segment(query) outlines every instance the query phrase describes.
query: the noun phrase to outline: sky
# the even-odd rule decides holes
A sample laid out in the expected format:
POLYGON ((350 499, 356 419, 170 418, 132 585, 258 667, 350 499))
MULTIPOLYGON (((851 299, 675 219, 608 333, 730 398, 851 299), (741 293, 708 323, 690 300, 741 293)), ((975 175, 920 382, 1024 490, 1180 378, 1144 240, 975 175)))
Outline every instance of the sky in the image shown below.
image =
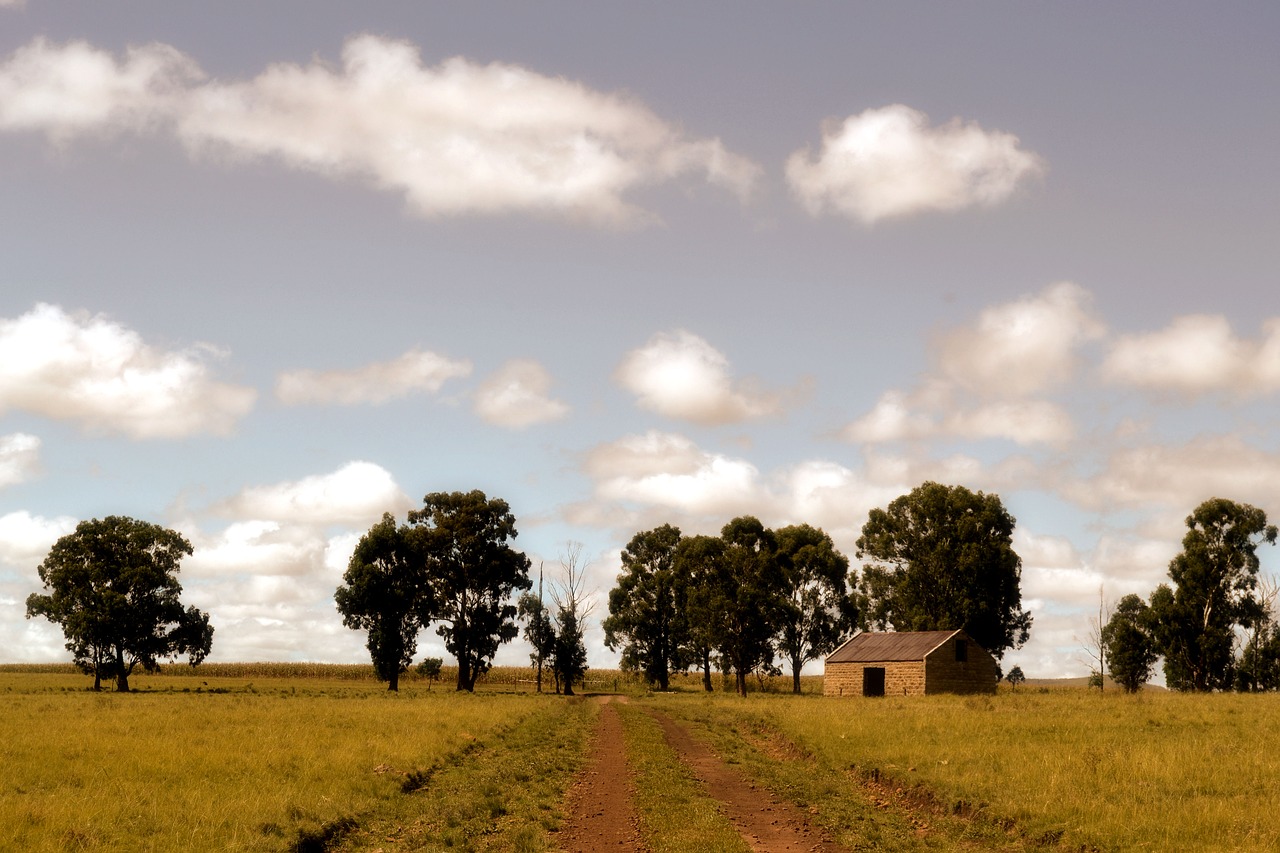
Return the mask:
MULTIPOLYGON (((1162 583, 1193 508, 1212 496, 1250 503, 1280 517, 1280 13, 1275 3, 706 3, 332 2, 95 4, 0 0, 0 662, 69 660, 59 627, 24 615, 47 549, 80 520, 125 514, 180 530, 196 549, 182 565, 183 600, 211 614, 214 661, 367 661, 364 634, 343 627, 332 598, 356 541, 386 511, 401 518, 430 492, 480 489, 511 504, 523 549, 551 583, 578 542, 596 604, 587 636, 591 666, 617 666, 598 629, 628 540, 666 522, 688 533, 715 533, 736 515, 823 527, 857 568, 856 540, 869 511, 930 480, 998 494, 1014 518, 1031 639, 1003 659, 1034 678, 1086 675, 1089 622, 1100 606, 1162 583)), ((431 631, 421 635, 418 655, 448 657, 431 631)), ((527 646, 504 646, 498 664, 527 663, 527 646)), ((1263 548, 1263 573, 1280 573, 1280 558, 1263 548)))

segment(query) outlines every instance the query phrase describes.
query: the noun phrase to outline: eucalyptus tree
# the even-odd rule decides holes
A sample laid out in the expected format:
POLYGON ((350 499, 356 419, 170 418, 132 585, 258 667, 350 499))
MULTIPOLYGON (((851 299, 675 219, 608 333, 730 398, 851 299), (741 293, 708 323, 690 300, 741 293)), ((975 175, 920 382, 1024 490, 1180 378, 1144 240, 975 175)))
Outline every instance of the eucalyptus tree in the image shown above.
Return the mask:
POLYGON ((1006 649, 1019 647, 1028 639, 1032 616, 1021 608, 1021 560, 1011 545, 1015 521, 997 495, 971 491, 964 487, 927 482, 880 509, 872 510, 857 542, 857 557, 866 561, 858 591, 866 620, 875 627, 907 631, 962 629, 999 660, 1006 649))
POLYGON ((367 631, 367 645, 377 678, 387 682, 389 691, 398 691, 399 676, 406 671, 416 652, 418 635, 435 610, 426 572, 426 562, 418 532, 406 525, 399 525, 391 514, 387 513, 358 542, 335 595, 335 603, 347 628, 367 631))
POLYGON ((482 491, 426 494, 422 509, 409 512, 409 522, 419 530, 426 559, 426 570, 435 606, 433 617, 447 650, 457 658, 457 690, 473 691, 476 679, 490 668, 498 647, 518 635, 517 607, 511 600, 515 591, 530 589, 529 559, 508 543, 518 536, 514 516, 505 500, 488 498, 482 491))
POLYGON ((806 662, 820 659, 832 651, 855 628, 857 609, 848 589, 849 560, 836 549, 830 535, 805 523, 781 528, 775 533, 783 581, 776 634, 777 649, 791 665, 793 693, 801 693, 801 672, 806 662))
POLYGON ((1277 526, 1268 524, 1266 514, 1256 507, 1215 497, 1202 503, 1186 519, 1187 532, 1182 540, 1183 550, 1169 564, 1168 574, 1173 585, 1161 584, 1151 596, 1157 646, 1165 661, 1166 684, 1173 689, 1203 691, 1228 688, 1233 684, 1234 647, 1237 628, 1249 626, 1265 616, 1265 609, 1257 597, 1259 560, 1256 550, 1260 544, 1276 544, 1277 526))
POLYGON ((94 689, 100 689, 101 678, 115 678, 117 691, 129 692, 129 677, 139 664, 147 671, 156 671, 162 658, 174 659, 185 654, 192 666, 198 665, 211 650, 213 631, 207 614, 190 605, 184 608, 180 600, 182 588, 177 578, 182 558, 193 553, 192 545, 179 532, 121 515, 79 522, 74 532, 59 538, 37 570, 47 594, 31 594, 26 601, 26 618, 42 616, 61 626, 76 666, 94 677, 94 689))
POLYGON ((622 570, 608 599, 609 616, 603 620, 605 644, 611 651, 621 651, 620 665, 624 670, 642 672, 648 684, 667 691, 671 672, 682 670, 687 659, 688 620, 684 608, 687 592, 687 564, 676 559, 682 539, 678 528, 668 524, 651 530, 636 533, 621 553, 622 570))

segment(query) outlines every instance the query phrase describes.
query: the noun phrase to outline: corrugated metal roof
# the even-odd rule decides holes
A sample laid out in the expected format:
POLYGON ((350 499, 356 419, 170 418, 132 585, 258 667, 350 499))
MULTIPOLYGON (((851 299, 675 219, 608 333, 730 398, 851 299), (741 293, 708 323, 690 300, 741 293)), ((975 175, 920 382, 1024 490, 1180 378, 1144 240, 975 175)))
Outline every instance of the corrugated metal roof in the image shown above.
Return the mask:
POLYGON ((826 659, 826 663, 866 663, 922 660, 925 656, 959 631, 949 631, 861 633, 849 640, 826 659))

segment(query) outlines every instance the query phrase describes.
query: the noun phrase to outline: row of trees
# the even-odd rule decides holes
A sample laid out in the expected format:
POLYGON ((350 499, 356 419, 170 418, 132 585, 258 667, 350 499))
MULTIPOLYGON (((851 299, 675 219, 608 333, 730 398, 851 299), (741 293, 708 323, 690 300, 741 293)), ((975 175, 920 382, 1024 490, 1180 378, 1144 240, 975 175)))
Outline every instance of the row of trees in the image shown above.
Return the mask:
POLYGON ((609 597, 609 617, 603 622, 607 647, 621 651, 622 668, 642 672, 650 682, 665 690, 672 671, 702 670, 704 688, 710 691, 712 664, 734 675, 737 692, 745 693, 748 674, 773 670, 777 656, 789 664, 795 693, 800 691, 800 673, 805 663, 825 656, 856 627, 904 630, 963 629, 997 657, 1027 641, 1031 616, 1020 608, 1020 560, 1011 547, 1014 521, 997 496, 929 482, 872 513, 857 542, 857 555, 866 565, 861 581, 824 531, 803 523, 772 531, 751 515, 728 522, 718 536, 685 536, 670 524, 635 535, 622 554, 622 572, 609 597))
POLYGON ((1188 531, 1182 541, 1182 550, 1171 562, 1167 571, 1172 584, 1160 584, 1146 601, 1134 594, 1123 597, 1100 633, 1113 679, 1129 692, 1138 691, 1150 678, 1157 660, 1163 658, 1167 687, 1187 691, 1280 689, 1280 633, 1275 610, 1276 589, 1260 583, 1258 545, 1276 543, 1278 527, 1268 524, 1265 512, 1251 505, 1216 498, 1203 502, 1186 520, 1188 531))
POLYGON ((413 661, 420 631, 434 622, 446 648, 457 659, 457 690, 473 691, 476 679, 489 669, 500 645, 518 636, 517 607, 512 601, 513 592, 531 588, 528 558, 509 544, 518 534, 507 502, 476 492, 431 493, 424 497, 423 509, 411 511, 402 525, 389 512, 362 537, 356 547, 334 599, 347 627, 368 632, 367 646, 378 677, 397 692, 399 677, 413 661))
MULTIPOLYGON (((712 665, 735 676, 736 689, 744 694, 750 673, 774 670, 778 656, 790 666, 797 693, 802 666, 827 654, 856 626, 910 630, 963 629, 996 656, 1026 640, 1031 616, 1020 610, 1020 561, 1010 545, 1014 521, 996 496, 928 482, 870 515, 856 546, 867 567, 860 581, 826 533, 805 523, 772 530, 750 515, 732 520, 715 536, 685 536, 670 524, 635 535, 622 554, 622 569, 603 624, 607 646, 621 651, 622 667, 642 672, 664 690, 673 671, 702 670, 704 686, 710 690, 712 665)), ((571 546, 560 582, 552 585, 551 604, 531 592, 530 560, 510 545, 518 534, 507 502, 474 492, 430 493, 402 524, 388 513, 359 540, 334 600, 346 626, 364 631, 376 673, 394 692, 416 653, 418 635, 432 623, 457 662, 457 689, 471 691, 502 645, 517 636, 521 617, 539 674, 549 665, 557 689, 569 692, 586 671, 585 619, 590 611, 580 546, 571 546)), ((113 676, 122 691, 136 665, 155 670, 159 659, 186 655, 197 665, 210 651, 213 630, 205 613, 179 603, 178 564, 192 545, 174 531, 131 519, 112 517, 83 523, 57 542, 38 571, 50 593, 28 598, 27 617, 44 616, 62 625, 75 661, 96 680, 113 676)))

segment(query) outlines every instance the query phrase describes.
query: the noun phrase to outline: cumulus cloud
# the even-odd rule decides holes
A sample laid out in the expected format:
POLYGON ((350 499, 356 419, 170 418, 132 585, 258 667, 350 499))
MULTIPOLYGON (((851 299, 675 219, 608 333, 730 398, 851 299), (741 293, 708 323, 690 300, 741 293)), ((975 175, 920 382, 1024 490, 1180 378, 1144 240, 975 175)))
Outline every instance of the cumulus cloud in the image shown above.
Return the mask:
POLYGON ((1264 324, 1264 337, 1258 341, 1243 340, 1235 336, 1226 318, 1219 315, 1193 315, 1176 318, 1167 328, 1156 332, 1121 336, 1112 346, 1102 366, 1102 375, 1110 382, 1153 390, 1197 394, 1215 391, 1224 391, 1242 395, 1270 393, 1280 389, 1280 319, 1273 319, 1264 324))
POLYGON ((63 516, 52 518, 37 517, 25 511, 16 511, 0 516, 0 562, 32 569, 41 562, 58 539, 74 530, 77 523, 75 519, 63 516))
POLYGON ((352 370, 321 371, 301 370, 282 373, 277 381, 276 397, 287 405, 320 404, 354 405, 365 404, 380 404, 421 392, 435 393, 449 380, 469 376, 473 367, 469 361, 450 359, 432 352, 414 349, 390 361, 369 364, 352 370))
POLYGON ((404 195, 412 209, 422 215, 545 213, 626 225, 650 218, 624 198, 632 190, 690 175, 745 197, 759 179, 759 166, 727 150, 718 139, 691 138, 631 97, 595 91, 582 84, 504 63, 477 64, 459 56, 428 68, 410 43, 365 34, 347 40, 338 69, 317 59, 308 65, 277 63, 248 81, 208 81, 195 62, 166 44, 131 48, 121 60, 82 41, 56 45, 40 38, 15 52, 0 68, 0 129, 43 132, 60 141, 88 132, 159 131, 176 134, 192 152, 225 155, 229 160, 267 157, 293 167, 333 177, 353 177, 404 195))
POLYGON ((165 351, 145 344, 137 333, 101 316, 70 315, 54 305, 40 304, 28 313, 13 319, 0 318, 0 409, 19 409, 56 419, 77 422, 91 432, 117 432, 136 438, 174 438, 205 432, 227 435, 252 407, 257 392, 213 380, 208 362, 221 354, 205 344, 183 351, 165 351))
POLYGON ((585 470, 595 483, 595 493, 600 499, 666 507, 688 513, 724 515, 726 519, 759 507, 764 499, 757 468, 744 460, 705 452, 689 439, 673 434, 650 431, 597 447, 587 455, 585 470))
POLYGON ((781 414, 784 409, 784 394, 762 390, 751 381, 734 380, 730 373, 728 359, 701 337, 683 330, 670 333, 659 333, 643 346, 628 353, 615 371, 614 378, 621 386, 637 395, 639 404, 645 408, 671 418, 707 425, 726 424, 781 414))
POLYGON ((1280 481, 1280 455, 1251 446, 1236 436, 1201 436, 1177 446, 1149 445, 1119 450, 1109 456, 1101 473, 1068 487, 1067 494, 1080 505, 1093 509, 1120 507, 1171 508, 1187 512, 1211 497, 1224 497, 1265 506, 1274 500, 1276 483, 1280 481))
POLYGON ((985 130, 976 123, 957 120, 933 127, 925 114, 898 103, 850 116, 842 122, 828 122, 824 127, 821 149, 816 158, 808 148, 794 152, 786 162, 786 175, 793 193, 813 216, 831 212, 868 224, 929 211, 951 211, 974 206, 992 206, 1009 198, 1020 184, 1044 171, 1040 157, 1019 147, 1019 138, 1006 132, 985 130))
POLYGON ((217 508, 222 514, 241 519, 324 525, 331 524, 366 525, 378 520, 384 512, 398 512, 412 503, 386 470, 371 462, 355 461, 347 464, 335 472, 267 486, 249 487, 217 508))
POLYGON ((41 441, 38 437, 22 433, 0 436, 0 489, 26 481, 39 470, 39 456, 41 441))
POLYGON ((121 60, 81 40, 57 45, 40 37, 18 50, 0 66, 0 130, 43 132, 55 141, 64 142, 74 136, 90 132, 139 131, 165 124, 176 109, 180 108, 189 86, 203 77, 196 64, 175 49, 161 43, 129 48, 121 60))
POLYGON ((1063 446, 1075 436, 1075 423, 1065 408, 1051 401, 1029 397, 1047 392, 1071 379, 1077 367, 1081 347, 1103 335, 1106 328, 1093 312, 1091 295, 1079 286, 1064 282, 1047 287, 1043 292, 985 309, 974 323, 954 329, 940 336, 934 348, 931 370, 911 392, 894 389, 883 394, 871 411, 844 427, 843 438, 856 442, 918 441, 944 437, 975 439, 1007 439, 1023 445, 1063 446))
POLYGON ((943 336, 937 345, 937 362, 940 373, 963 388, 985 395, 1018 396, 1043 391, 1070 378, 1077 363, 1077 351, 1084 344, 1100 337, 1106 329, 1093 310, 1091 293, 1073 283, 1063 282, 1049 286, 1039 293, 985 309, 975 324, 956 329, 943 336))
POLYGON ((830 460, 810 459, 765 474, 747 459, 704 449, 685 436, 651 430, 597 446, 584 459, 583 470, 593 482, 593 500, 568 508, 567 517, 574 523, 631 530, 671 522, 688 532, 717 532, 724 523, 741 514, 752 514, 773 527, 803 522, 823 527, 849 556, 870 510, 886 504, 926 480, 964 483, 978 489, 1008 484, 1026 472, 986 471, 976 459, 957 455, 940 461, 916 460, 898 456, 868 454, 860 471, 830 460))
POLYGON ((488 423, 514 429, 518 429, 563 418, 569 411, 567 404, 549 397, 552 379, 547 370, 537 362, 525 359, 517 359, 508 362, 485 381, 475 393, 473 402, 476 414, 488 423))

